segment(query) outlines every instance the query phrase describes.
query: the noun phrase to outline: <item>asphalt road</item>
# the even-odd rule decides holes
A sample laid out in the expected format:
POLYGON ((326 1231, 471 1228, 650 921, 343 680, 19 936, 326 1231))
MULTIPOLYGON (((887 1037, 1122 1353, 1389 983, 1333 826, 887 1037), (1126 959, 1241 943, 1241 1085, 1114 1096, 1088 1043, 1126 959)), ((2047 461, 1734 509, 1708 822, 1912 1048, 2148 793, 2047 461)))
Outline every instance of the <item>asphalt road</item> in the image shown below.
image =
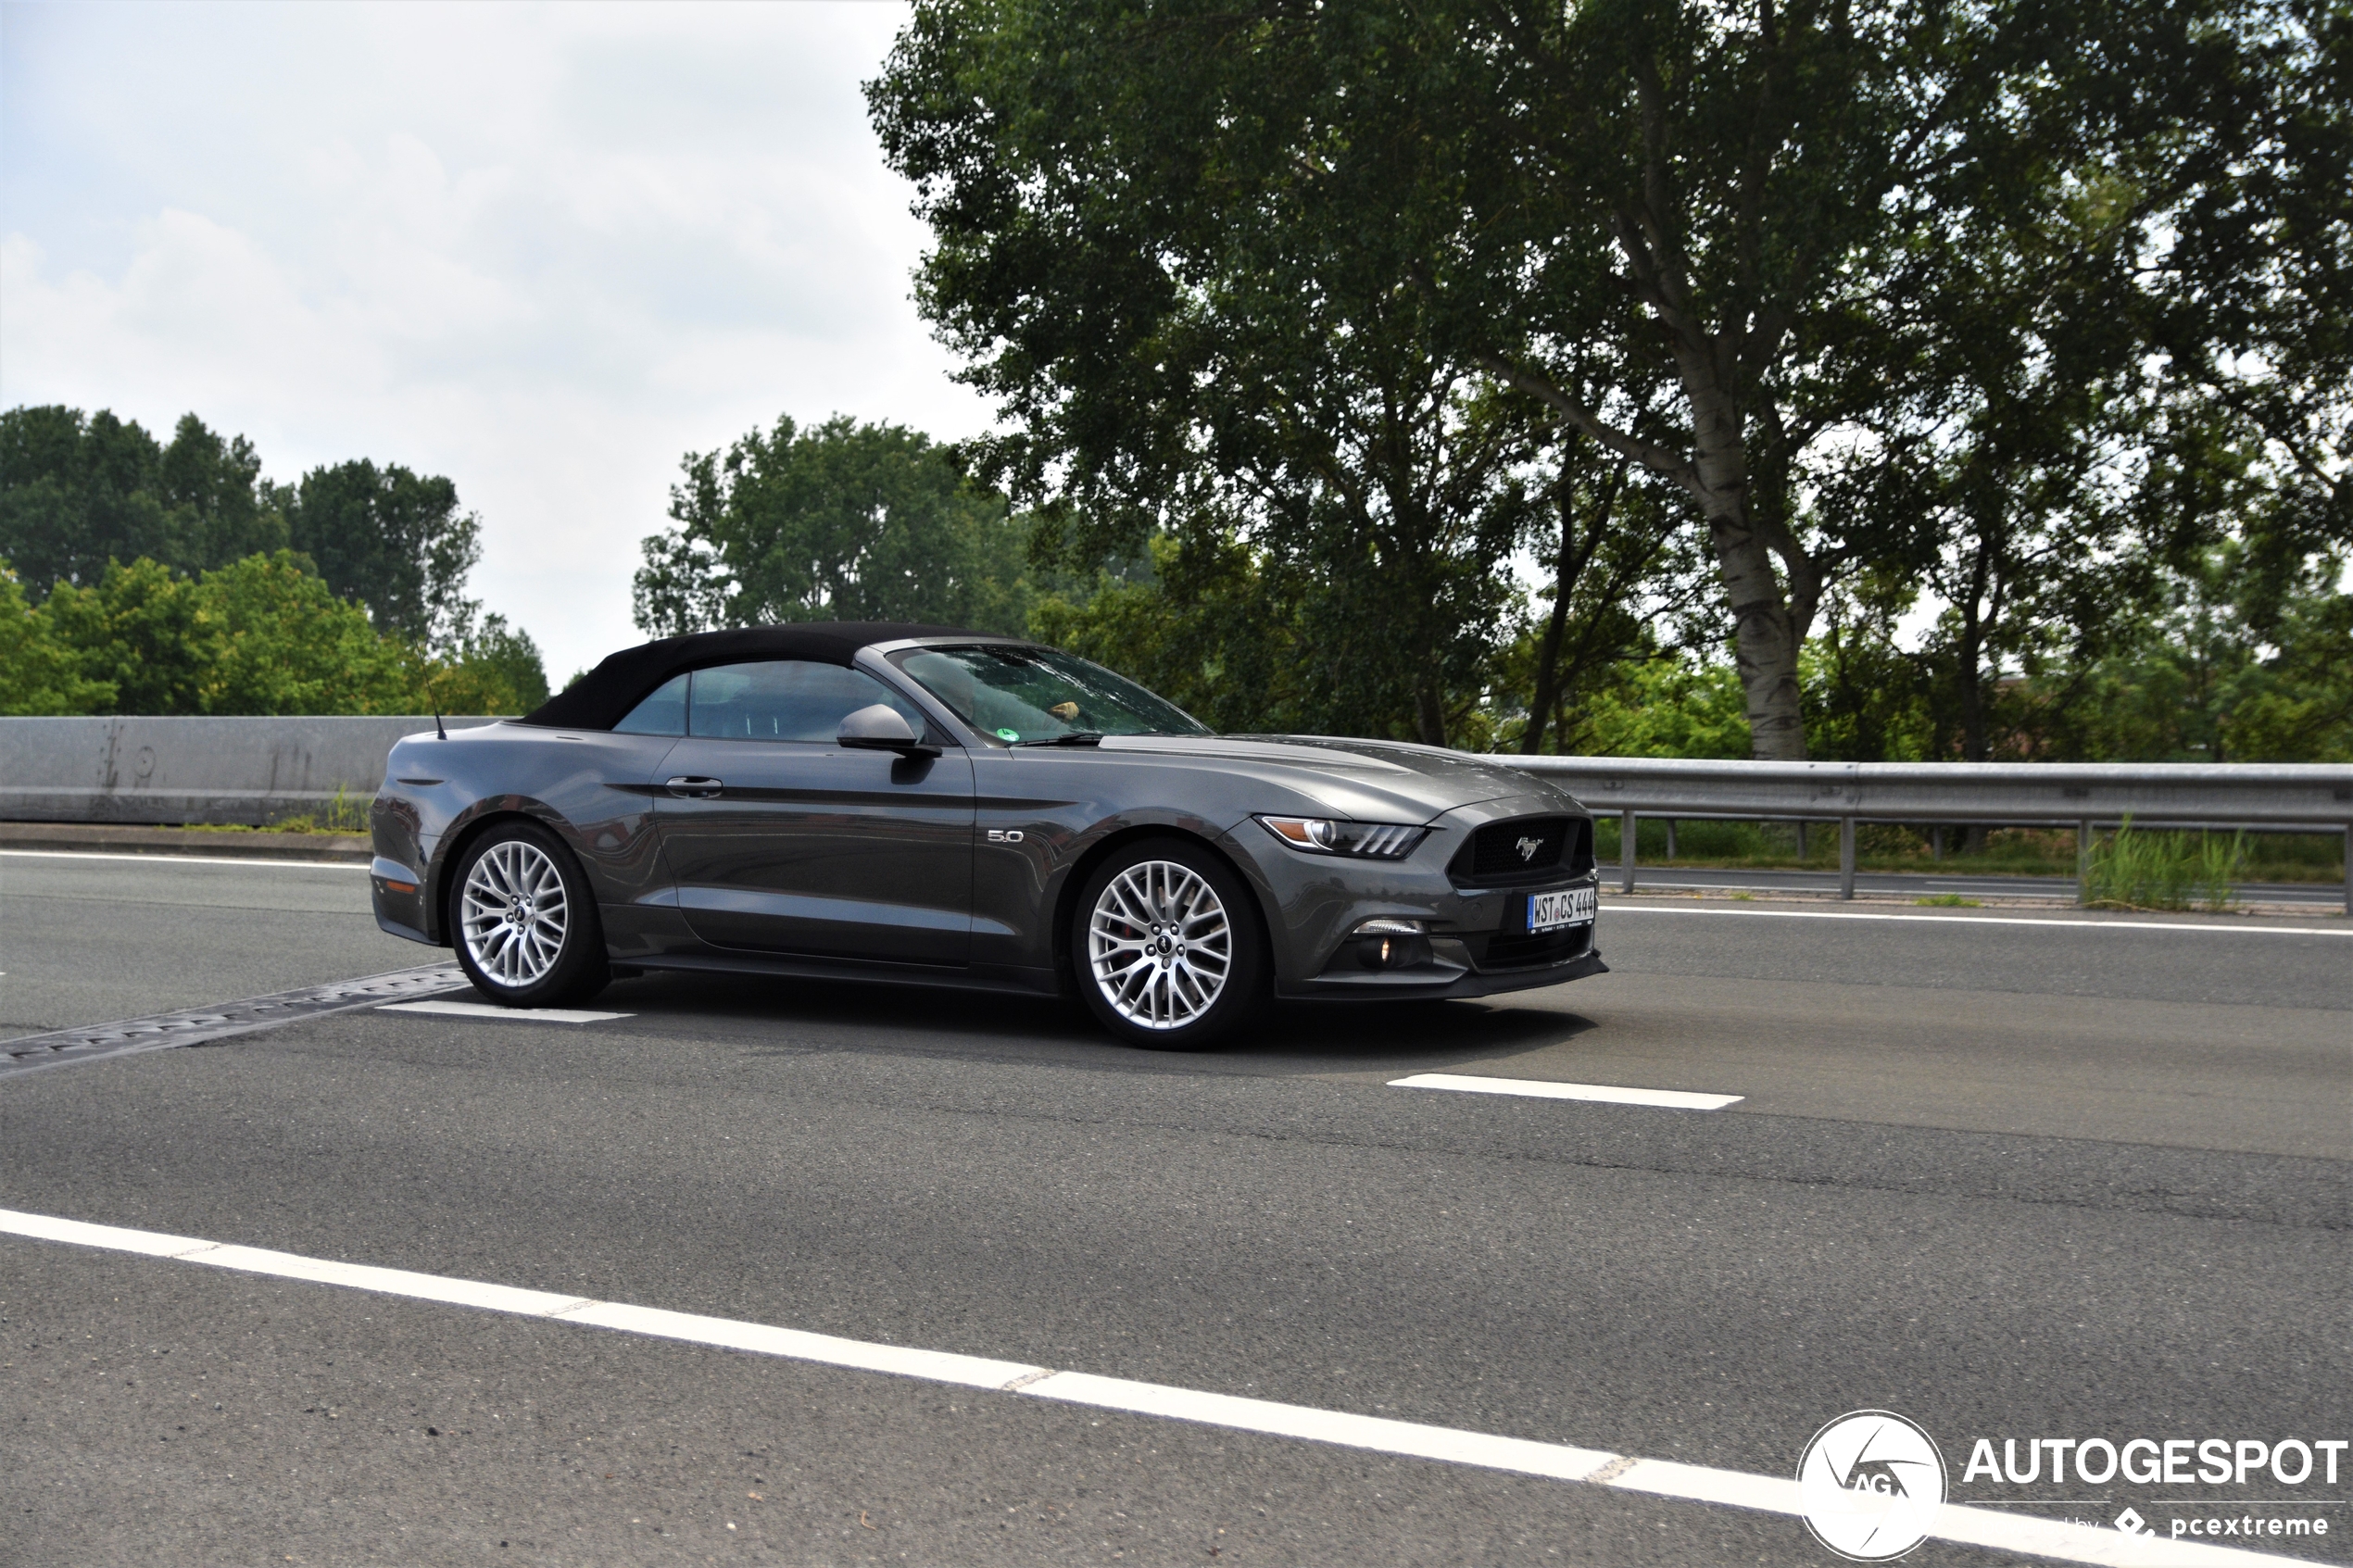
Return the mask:
MULTIPOLYGON (((0 1208, 1782 1477, 1825 1420, 1864 1407, 1900 1411, 1938 1437, 1962 1499, 2036 1516, 2242 1512, 2332 1520, 2333 1535, 2264 1546, 2328 1562, 2353 1559, 2353 1461, 2334 1486, 1958 1485, 1975 1437, 2348 1437, 2347 1169, 2353 1134, 2353 941, 2255 919, 2125 922, 2031 914, 1608 904, 1601 930, 1610 976, 1486 1003, 1281 1013, 1257 1040, 1200 1058, 1125 1051, 1054 1005, 890 990, 652 977, 616 985, 596 1006, 631 1016, 579 1026, 377 1010, 0 1080, 0 1208), (1742 1095, 1720 1113, 1395 1088, 1392 1079, 1424 1072, 1742 1095)), ((0 1235, 0 1563, 1369 1562, 1827 1563, 1790 1519, 0 1235)), ((374 932, 356 870, 43 859, 0 855, 0 1035, 27 1034, 415 965, 433 954, 374 932)), ((2011 1560, 1931 1540, 1907 1563, 2011 1560)))
MULTIPOLYGON (((1856 891, 1865 897, 1914 898, 1924 897, 2043 900, 2057 905, 2073 905, 2078 890, 2073 878, 1979 873, 1891 872, 1857 871, 1856 891)), ((1815 871, 1637 865, 1637 889, 1658 892, 1680 890, 1835 893, 1840 880, 1837 870, 1815 871)), ((2316 911, 2344 912, 2346 893, 2343 881, 2318 883, 2246 882, 2234 885, 2233 895, 2244 904, 2307 906, 2316 911)), ((1604 866, 1604 880, 1617 886, 1617 864, 1604 866)))

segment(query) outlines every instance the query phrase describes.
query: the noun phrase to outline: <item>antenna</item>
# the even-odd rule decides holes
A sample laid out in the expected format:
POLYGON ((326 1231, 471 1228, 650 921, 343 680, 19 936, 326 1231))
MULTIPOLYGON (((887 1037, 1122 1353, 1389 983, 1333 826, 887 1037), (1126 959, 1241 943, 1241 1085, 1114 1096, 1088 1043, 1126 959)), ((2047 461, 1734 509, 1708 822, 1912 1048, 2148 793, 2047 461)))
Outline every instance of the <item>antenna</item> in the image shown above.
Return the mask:
POLYGON ((434 713, 437 738, 443 740, 448 739, 440 713, 436 709, 434 713))

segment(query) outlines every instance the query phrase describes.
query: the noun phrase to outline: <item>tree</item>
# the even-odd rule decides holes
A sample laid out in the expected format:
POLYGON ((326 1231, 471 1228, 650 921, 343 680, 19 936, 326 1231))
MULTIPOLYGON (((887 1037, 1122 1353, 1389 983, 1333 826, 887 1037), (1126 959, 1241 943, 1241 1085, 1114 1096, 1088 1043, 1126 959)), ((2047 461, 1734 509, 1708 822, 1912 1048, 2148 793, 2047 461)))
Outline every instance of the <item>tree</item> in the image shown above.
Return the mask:
POLYGON ((510 627, 503 616, 493 613, 475 622, 471 616, 433 660, 423 684, 436 712, 510 715, 527 713, 545 703, 550 695, 541 654, 534 639, 519 628, 510 627))
POLYGON ((535 645, 496 615, 465 623, 449 649, 436 656, 405 636, 378 630, 364 608, 338 596, 296 552, 247 557, 192 579, 150 559, 110 563, 94 585, 58 584, 42 605, 26 609, 12 574, 0 570, 0 712, 182 714, 424 713, 521 714, 547 700, 547 684, 535 645))
POLYGON ((2133 315, 2160 356, 2163 383, 2200 440, 2231 452, 2226 461, 2254 469, 2264 494, 2234 510, 2247 538, 2243 568, 2266 574, 2273 599, 2294 583, 2313 554, 2353 545, 2353 9, 2339 0, 2284 0, 2246 9, 2233 49, 2208 48, 2200 75, 2217 107, 2166 166, 2141 175, 2168 197, 2138 275, 2133 315))
POLYGON ((2246 544, 2232 541, 2213 547, 2161 581, 2162 612, 2138 624, 2095 660, 2042 671, 2017 693, 2018 723, 2045 755, 2062 759, 2211 762, 2353 760, 2353 597, 2339 587, 2347 565, 2343 555, 2322 555, 2284 588, 2246 568, 2246 544))
POLYGON ((1505 690, 1529 693, 1516 743, 1520 753, 1533 755, 1578 730, 1572 712, 1601 686, 1623 681, 1629 661, 1653 661, 1687 647, 1721 641, 1708 615, 1690 528, 1691 511, 1681 497, 1621 459, 1606 460, 1589 441, 1573 432, 1563 443, 1563 469, 1536 513, 1537 525, 1555 516, 1556 529, 1530 526, 1526 547, 1552 560, 1551 603, 1539 625, 1531 625, 1504 664, 1505 690))
POLYGON ((1218 731, 1232 734, 1310 731, 1315 700, 1307 676, 1298 572, 1232 537, 1180 544, 1163 534, 1147 545, 1152 571, 1122 581, 1106 571, 1085 595, 1044 597, 1032 615, 1032 635, 1128 674, 1218 731))
POLYGON ((56 641, 77 651, 84 679, 102 684, 110 696, 96 711, 168 715, 202 713, 205 672, 215 656, 213 634, 199 620, 194 583, 154 559, 143 557, 127 565, 109 560, 95 582, 85 586, 58 582, 38 610, 56 641))
POLYGON ((180 419, 170 445, 158 445, 143 428, 104 410, 87 417, 75 408, 26 406, 0 412, 0 550, 38 594, 57 581, 84 585, 96 583, 110 560, 146 558, 179 571, 198 571, 286 545, 286 529, 259 479, 259 458, 246 438, 223 439, 191 413, 180 419))
POLYGON ((380 633, 364 610, 342 598, 294 552, 253 556, 205 574, 189 592, 206 656, 196 688, 197 710, 212 714, 394 713, 417 711, 426 672, 422 654, 413 644, 380 633))
POLYGON ((1080 566, 1139 555, 1150 537, 1173 539, 1170 580, 1227 581, 1236 547, 1257 558, 1265 581, 1294 584, 1302 727, 1407 735, 1439 745, 1481 699, 1489 656, 1514 595, 1504 563, 1545 475, 1524 409, 1486 396, 1483 374, 1436 351, 1428 300, 1411 283, 1419 233, 1360 184, 1342 201, 1325 196, 1333 147, 1291 137, 1277 99, 1291 89, 1250 56, 1206 46, 1189 12, 1100 3, 1042 8, 975 4, 924 6, 869 94, 887 155, 918 186, 937 242, 921 275, 921 305, 969 362, 963 377, 996 397, 1015 423, 1011 433, 969 445, 976 471, 1042 509, 1041 547, 1080 566))
POLYGON ((2182 148, 2208 146, 2237 100, 2238 34, 2260 6, 1727 6, 1620 0, 1562 11, 1509 4, 1484 6, 1463 47, 1498 62, 1462 101, 1491 127, 1497 155, 1473 182, 1462 233, 1483 259, 1455 269, 1465 332, 1500 376, 1549 402, 1567 421, 1686 488, 1707 518, 1736 633, 1757 756, 1803 755, 1798 653, 1829 583, 1850 566, 1919 551, 1917 514, 1837 514, 1808 501, 1852 458, 1851 442, 1950 373, 1944 355, 1982 281, 1976 260, 2078 242, 2085 198, 2108 197, 2108 224, 2066 260, 2103 266, 2111 289, 2129 277, 2181 194, 2182 148), (1600 339, 1673 379, 1682 408, 1674 441, 1647 440, 1581 401, 1540 366, 1600 339), (1583 236, 1599 233, 1612 248, 1604 289, 1583 236))
POLYGON ((2116 170, 2133 185, 2120 220, 2143 244, 2103 253, 2135 265, 2166 227, 2248 80, 2240 36, 2271 11, 2235 0, 2066 6, 1600 0, 1568 7, 1529 0, 1277 0, 1240 11, 1205 0, 1080 0, 1044 8, 995 0, 937 0, 921 6, 870 95, 887 156, 915 182, 937 243, 923 270, 922 302, 1016 429, 975 448, 988 470, 1085 502, 1185 495, 1183 475, 1234 471, 1230 445, 1191 439, 1282 345, 1326 373, 1410 320, 1413 359, 1448 376, 1476 366, 1612 454, 1679 487, 1705 519, 1738 655, 1755 756, 1804 755, 1800 648, 1840 572, 1921 554, 1921 516, 1828 512, 1819 501, 1874 420, 1937 379, 1936 334, 1972 280, 1940 270, 1936 238, 1965 220, 1986 232, 2063 232, 2082 187, 2116 170))
POLYGON ((443 643, 475 608, 461 596, 465 580, 481 557, 479 519, 460 509, 455 484, 446 477, 418 474, 404 467, 359 459, 310 470, 296 485, 277 487, 274 493, 286 519, 288 543, 309 557, 334 593, 367 606, 377 626, 423 643, 443 643))
POLYGON ((1027 554, 1026 524, 1012 516, 1003 498, 970 485, 929 438, 901 426, 861 423, 840 415, 805 431, 786 416, 765 434, 755 430, 722 452, 686 455, 684 482, 673 487, 670 515, 680 526, 647 538, 634 592, 635 620, 651 635, 673 635, 717 627, 833 619, 920 621, 1013 633, 1026 631, 1031 587, 1022 573, 1027 554))
POLYGON ((111 707, 116 694, 109 684, 85 678, 77 651, 57 638, 47 619, 27 601, 16 572, 0 560, 0 715, 19 716, 69 715, 97 711, 111 707))

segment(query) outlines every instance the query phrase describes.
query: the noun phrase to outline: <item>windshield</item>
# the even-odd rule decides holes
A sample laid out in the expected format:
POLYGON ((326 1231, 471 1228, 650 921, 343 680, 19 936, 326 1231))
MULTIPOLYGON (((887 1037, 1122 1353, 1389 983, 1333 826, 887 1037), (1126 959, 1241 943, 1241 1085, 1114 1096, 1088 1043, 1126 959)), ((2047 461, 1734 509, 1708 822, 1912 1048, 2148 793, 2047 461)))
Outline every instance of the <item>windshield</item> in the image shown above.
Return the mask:
POLYGON ((1106 669, 1067 654, 1031 646, 998 645, 921 648, 890 656, 895 665, 975 729, 1013 745, 1045 743, 1063 737, 1151 734, 1204 734, 1212 733, 1172 704, 1106 669))

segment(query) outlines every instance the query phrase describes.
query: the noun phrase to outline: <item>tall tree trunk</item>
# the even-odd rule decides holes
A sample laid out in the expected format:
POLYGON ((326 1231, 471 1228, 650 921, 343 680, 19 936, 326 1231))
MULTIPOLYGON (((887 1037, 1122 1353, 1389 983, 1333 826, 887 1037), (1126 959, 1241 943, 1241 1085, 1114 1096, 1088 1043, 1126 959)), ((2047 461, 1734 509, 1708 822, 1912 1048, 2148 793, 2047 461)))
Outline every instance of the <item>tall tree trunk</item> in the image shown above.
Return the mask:
POLYGON ((1962 760, 1980 763, 1990 759, 1990 729, 1982 664, 1986 633, 1983 611, 1991 568, 1989 546, 1982 538, 1978 545, 1966 591, 1957 596, 1960 621, 1956 650, 1957 697, 1960 715, 1962 760))
POLYGON ((1798 671, 1799 628, 1774 570, 1766 537, 1752 517, 1742 415, 1736 401, 1716 385, 1705 367, 1685 362, 1685 390, 1693 414, 1695 488, 1711 530, 1711 540, 1735 626, 1735 653, 1755 759, 1803 760, 1806 753, 1798 671))
POLYGON ((1560 544, 1556 568, 1555 600, 1539 644, 1536 676, 1528 721, 1521 741, 1522 755, 1537 755, 1558 698, 1557 682, 1559 652, 1566 630, 1571 590, 1578 569, 1573 525, 1573 509, 1568 489, 1565 486, 1558 499, 1560 517, 1560 544))
POLYGON ((1573 427, 1621 456, 1679 483, 1697 500, 1710 526, 1711 541, 1735 625, 1735 653, 1755 759, 1804 760, 1806 748, 1798 664, 1801 643, 1822 590, 1822 571, 1783 528, 1768 533, 1752 510, 1743 409, 1725 383, 1730 376, 1729 345, 1687 334, 1674 354, 1692 420, 1693 444, 1690 455, 1656 445, 1604 421, 1561 386, 1496 353, 1482 354, 1476 361, 1501 380, 1548 403, 1573 427), (1772 566, 1777 544, 1792 567, 1792 585, 1786 593, 1772 566))
MULTIPOLYGON (((1957 647, 1957 693, 1960 713, 1962 759, 1969 762, 1982 762, 1990 758, 1990 740, 1982 663, 1985 631, 1981 617, 1982 596, 1985 587, 1986 554, 1981 546, 1968 593, 1961 597, 1961 621, 1957 647)), ((1984 824, 1971 824, 1966 829, 1961 847, 1964 854, 1982 854, 1987 847, 1988 829, 1984 824)))
POLYGON ((1417 737, 1423 744, 1443 747, 1447 743, 1442 695, 1435 673, 1427 673, 1416 683, 1416 716, 1417 737))

